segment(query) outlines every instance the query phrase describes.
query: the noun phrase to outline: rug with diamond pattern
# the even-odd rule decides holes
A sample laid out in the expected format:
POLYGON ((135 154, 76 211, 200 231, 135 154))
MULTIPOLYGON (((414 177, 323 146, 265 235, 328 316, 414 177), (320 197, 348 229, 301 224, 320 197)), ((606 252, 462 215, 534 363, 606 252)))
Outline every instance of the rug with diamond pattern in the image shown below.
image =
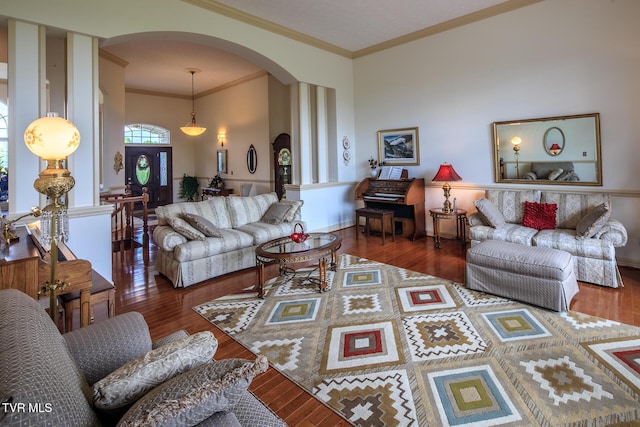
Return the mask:
POLYGON ((199 313, 253 352, 266 355, 272 366, 312 393, 355 425, 370 426, 517 426, 548 425, 577 426, 606 425, 640 420, 640 328, 574 312, 558 313, 466 289, 462 284, 348 255, 340 255, 337 272, 328 271, 330 290, 321 294, 312 280, 316 272, 309 268, 269 281, 267 297, 259 300, 254 292, 224 297, 193 308, 199 313))

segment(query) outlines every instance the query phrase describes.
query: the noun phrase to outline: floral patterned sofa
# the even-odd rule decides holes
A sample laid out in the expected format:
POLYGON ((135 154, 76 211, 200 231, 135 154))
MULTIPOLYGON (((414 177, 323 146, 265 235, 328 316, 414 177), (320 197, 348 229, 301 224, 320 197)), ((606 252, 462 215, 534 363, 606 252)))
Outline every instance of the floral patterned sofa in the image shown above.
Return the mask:
POLYGON ((167 277, 175 287, 185 287, 232 272, 255 266, 255 247, 270 240, 291 235, 299 222, 305 228, 305 224, 301 219, 301 208, 303 201, 279 200, 276 192, 247 197, 232 196, 222 197, 215 197, 199 202, 185 202, 156 207, 155 212, 159 221, 153 232, 153 238, 158 247, 156 262, 157 271, 167 277))
POLYGON ((564 250, 573 256, 575 272, 578 280, 615 288, 623 285, 618 269, 615 256, 615 248, 625 246, 628 238, 627 232, 622 223, 610 217, 611 209, 610 195, 603 193, 570 193, 534 190, 495 190, 486 190, 485 197, 474 202, 478 211, 469 216, 471 246, 485 240, 499 240, 507 242, 564 250))

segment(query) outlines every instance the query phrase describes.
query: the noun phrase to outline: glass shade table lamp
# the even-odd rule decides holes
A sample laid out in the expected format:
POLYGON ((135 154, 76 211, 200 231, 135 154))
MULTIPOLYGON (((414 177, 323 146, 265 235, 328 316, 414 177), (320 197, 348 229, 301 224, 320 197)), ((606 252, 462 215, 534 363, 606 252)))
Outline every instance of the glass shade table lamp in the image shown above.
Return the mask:
POLYGON ((55 323, 57 304, 57 298, 56 291, 64 289, 68 284, 57 279, 58 245, 61 241, 69 238, 69 226, 67 210, 62 197, 74 187, 75 181, 68 170, 61 163, 78 148, 80 141, 80 133, 74 124, 67 120, 59 117, 54 113, 48 113, 47 116, 36 120, 29 125, 24 134, 25 144, 30 151, 47 162, 47 168, 39 173, 39 177, 34 182, 34 187, 38 192, 47 196, 49 204, 42 209, 41 227, 42 241, 45 248, 50 247, 50 279, 42 287, 39 293, 43 295, 48 293, 50 298, 50 316, 55 323))
POLYGON ((445 199, 443 206, 443 213, 450 213, 453 211, 451 203, 449 200, 451 187, 449 182, 463 180, 456 172, 451 164, 445 162, 440 165, 438 172, 432 180, 432 182, 444 182, 443 188, 445 199))

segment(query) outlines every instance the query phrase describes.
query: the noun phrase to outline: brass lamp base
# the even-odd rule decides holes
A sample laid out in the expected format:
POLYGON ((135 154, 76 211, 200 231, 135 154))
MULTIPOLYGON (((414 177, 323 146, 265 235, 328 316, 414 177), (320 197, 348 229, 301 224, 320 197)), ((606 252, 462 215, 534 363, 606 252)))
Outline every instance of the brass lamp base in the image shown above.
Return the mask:
POLYGON ((45 195, 53 202, 57 203, 61 196, 70 191, 75 186, 75 180, 71 175, 69 170, 60 167, 59 161, 55 160, 49 160, 47 168, 39 173, 39 178, 35 180, 34 187, 38 192, 45 195))
POLYGON ((445 200, 443 206, 443 212, 445 213, 449 213, 453 212, 452 205, 450 201, 449 200, 451 187, 449 183, 447 182, 442 187, 444 191, 445 200))

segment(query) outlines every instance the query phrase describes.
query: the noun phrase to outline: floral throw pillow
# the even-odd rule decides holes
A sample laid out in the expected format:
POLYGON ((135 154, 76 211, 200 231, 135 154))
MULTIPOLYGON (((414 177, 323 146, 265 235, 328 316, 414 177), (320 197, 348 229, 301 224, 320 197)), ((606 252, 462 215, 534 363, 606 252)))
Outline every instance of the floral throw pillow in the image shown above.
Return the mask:
POLYGON ((576 227, 576 237, 579 239, 591 238, 606 224, 610 217, 610 211, 609 207, 606 203, 602 203, 594 208, 582 218, 581 218, 576 227))
POLYGON ((278 202, 271 205, 262 217, 260 221, 269 224, 277 225, 285 221, 285 217, 290 209, 292 209, 290 205, 283 204, 278 202))
POLYGON ((523 225, 526 227, 542 230, 547 229, 555 229, 556 223, 557 204, 551 204, 532 202, 525 201, 525 204, 523 220, 523 225))
POLYGON ((182 218, 174 217, 167 218, 167 222, 174 230, 190 240, 205 240, 206 236, 201 232, 190 225, 187 221, 182 218))
POLYGON ((234 407, 246 391, 254 377, 268 369, 268 361, 264 355, 259 355, 255 361, 251 361, 240 359, 224 359, 207 363, 181 375, 175 377, 151 391, 136 403, 120 420, 119 426, 176 426, 197 425, 217 412, 230 410, 234 407))
POLYGON ((130 405, 158 385, 179 374, 201 365, 211 360, 217 349, 217 340, 210 331, 203 331, 166 344, 143 355, 127 363, 93 385, 94 403, 97 408, 104 410, 113 410, 130 405))
POLYGON ((183 213, 181 217, 193 227, 208 237, 221 237, 217 227, 213 223, 207 219, 199 215, 187 213, 183 213))

